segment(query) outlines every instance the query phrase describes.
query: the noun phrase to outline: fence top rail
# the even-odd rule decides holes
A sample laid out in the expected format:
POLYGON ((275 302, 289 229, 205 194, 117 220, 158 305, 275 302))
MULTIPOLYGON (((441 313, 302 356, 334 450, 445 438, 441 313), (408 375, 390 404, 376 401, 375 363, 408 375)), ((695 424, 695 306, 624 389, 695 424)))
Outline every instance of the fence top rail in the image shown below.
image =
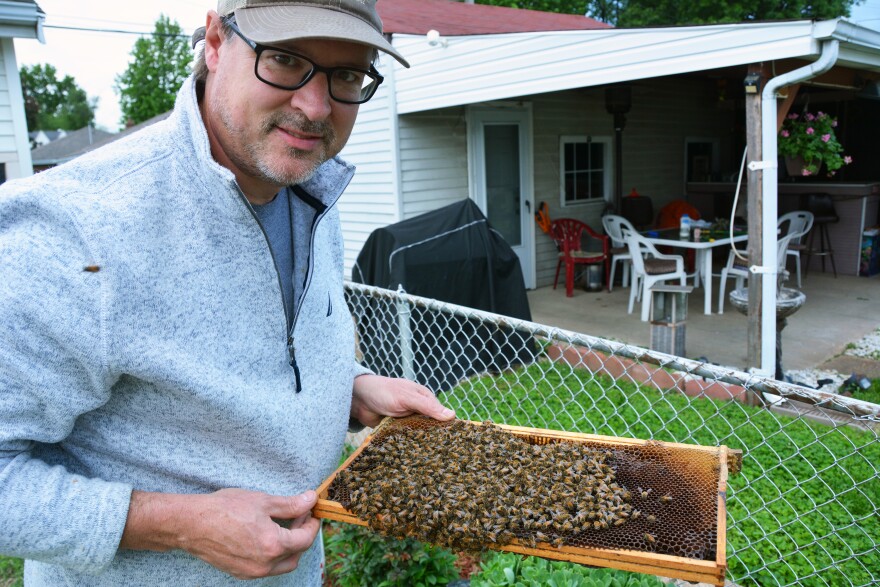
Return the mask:
POLYGON ((573 345, 584 346, 601 352, 625 357, 639 362, 652 364, 712 380, 741 386, 750 390, 771 394, 847 414, 861 421, 880 423, 880 406, 867 402, 838 394, 820 391, 796 384, 775 380, 729 367, 720 366, 664 353, 625 343, 601 338, 586 334, 515 318, 406 293, 402 286, 395 290, 345 281, 346 289, 376 298, 403 302, 432 311, 450 314, 469 319, 478 319, 485 323, 520 331, 527 331, 533 335, 550 339, 562 340, 573 345))

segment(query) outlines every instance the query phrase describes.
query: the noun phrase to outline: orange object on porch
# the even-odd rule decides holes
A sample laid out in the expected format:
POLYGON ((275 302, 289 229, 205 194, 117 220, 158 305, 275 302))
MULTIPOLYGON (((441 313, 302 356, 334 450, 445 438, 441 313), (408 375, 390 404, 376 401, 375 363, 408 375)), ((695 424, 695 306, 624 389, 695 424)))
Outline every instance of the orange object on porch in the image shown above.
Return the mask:
POLYGON ((658 214, 656 226, 658 229, 669 228, 677 228, 680 224, 681 217, 686 214, 693 220, 699 220, 701 216, 699 212, 694 206, 683 200, 674 200, 663 207, 658 214))
MULTIPOLYGON (((693 220, 699 220, 701 217, 699 212, 694 206, 683 200, 674 200, 663 207, 658 214, 656 226, 658 229, 671 228, 678 228, 680 225, 681 218, 685 213, 693 220)), ((687 250, 685 256, 686 264, 689 272, 694 272, 695 254, 694 250, 687 250)))
POLYGON ((609 259, 610 244, 608 236, 600 234, 583 222, 572 218, 563 218, 551 221, 551 235, 559 250, 558 260, 554 284, 554 290, 558 283, 559 272, 564 263, 566 274, 566 297, 572 297, 574 286, 574 271, 576 265, 591 265, 605 262, 605 281, 607 289, 609 282, 608 275, 610 270, 609 259), (582 240, 584 233, 588 236, 601 242, 602 251, 589 251, 583 250, 582 240))

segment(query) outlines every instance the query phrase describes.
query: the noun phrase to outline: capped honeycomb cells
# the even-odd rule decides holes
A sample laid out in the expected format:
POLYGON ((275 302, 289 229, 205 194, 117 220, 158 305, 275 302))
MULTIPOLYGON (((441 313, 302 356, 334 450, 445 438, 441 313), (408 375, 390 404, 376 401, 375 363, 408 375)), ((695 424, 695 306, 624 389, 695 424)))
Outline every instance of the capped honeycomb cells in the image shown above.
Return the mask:
POLYGON ((558 440, 536 435, 517 435, 486 422, 481 425, 458 420, 444 423, 421 417, 409 417, 382 427, 361 454, 336 476, 327 494, 379 533, 400 538, 407 537, 460 550, 476 551, 515 542, 532 547, 594 547, 645 551, 714 561, 717 538, 718 455, 677 445, 673 449, 661 443, 611 445, 599 442, 558 440))

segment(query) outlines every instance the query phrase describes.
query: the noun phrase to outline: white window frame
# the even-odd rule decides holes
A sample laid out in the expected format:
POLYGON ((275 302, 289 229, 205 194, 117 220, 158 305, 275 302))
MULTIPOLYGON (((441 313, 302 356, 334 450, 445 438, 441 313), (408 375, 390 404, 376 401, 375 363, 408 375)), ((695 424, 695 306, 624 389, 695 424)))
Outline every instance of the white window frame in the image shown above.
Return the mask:
POLYGON ((577 135, 562 135, 559 141, 559 175, 560 183, 559 187, 560 207, 594 206, 598 204, 604 206, 612 200, 613 178, 612 156, 613 146, 613 138, 609 136, 577 135), (565 147, 569 144, 589 143, 601 143, 604 149, 603 166, 603 197, 582 201, 566 201, 565 184, 566 171, 565 164, 565 147))

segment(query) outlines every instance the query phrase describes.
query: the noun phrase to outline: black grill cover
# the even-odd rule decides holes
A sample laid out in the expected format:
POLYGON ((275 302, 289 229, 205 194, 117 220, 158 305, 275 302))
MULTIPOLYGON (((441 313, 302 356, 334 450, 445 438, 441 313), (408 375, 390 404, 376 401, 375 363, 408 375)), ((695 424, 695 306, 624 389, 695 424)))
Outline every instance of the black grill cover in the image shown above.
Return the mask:
MULTIPOLYGON (((354 282, 391 289, 401 286, 407 293, 526 320, 532 320, 518 257, 499 233, 493 229, 475 203, 468 199, 374 231, 359 254, 352 276, 354 282)), ((534 342, 530 336, 500 324, 490 326, 477 320, 456 316, 449 320, 417 306, 411 308, 410 327, 412 331, 415 379, 437 392, 450 389, 461 379, 475 373, 496 372, 534 359, 534 342)), ((365 365, 378 373, 390 376, 403 376, 397 310, 392 301, 373 300, 369 305, 353 304, 365 365)))

